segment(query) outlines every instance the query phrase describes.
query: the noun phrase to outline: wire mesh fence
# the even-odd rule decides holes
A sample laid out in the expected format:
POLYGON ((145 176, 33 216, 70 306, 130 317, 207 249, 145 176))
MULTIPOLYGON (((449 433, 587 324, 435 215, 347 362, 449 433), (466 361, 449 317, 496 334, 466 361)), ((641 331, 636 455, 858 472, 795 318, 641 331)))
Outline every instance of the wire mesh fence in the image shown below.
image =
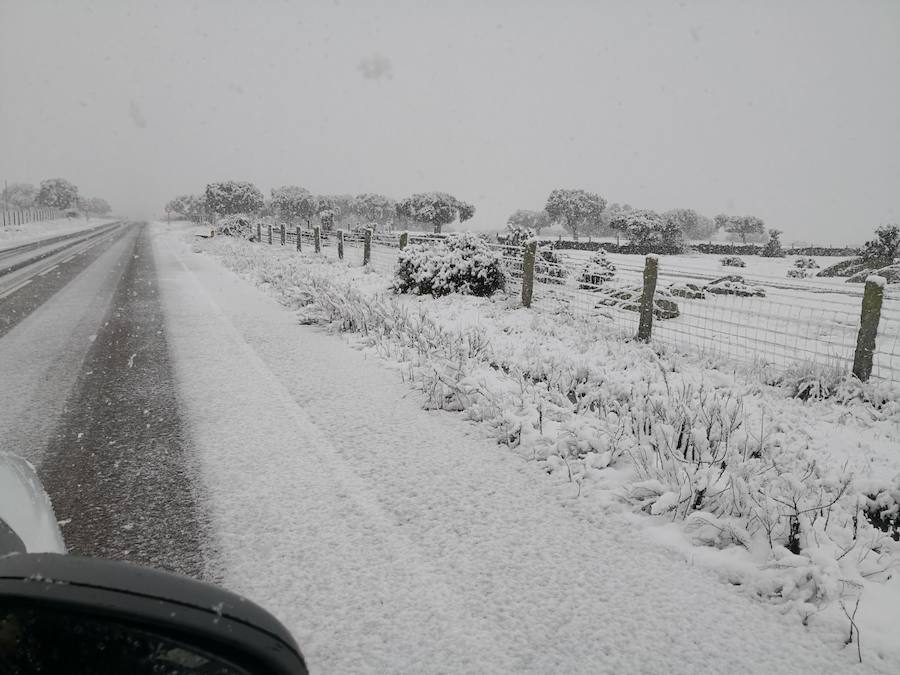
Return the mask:
MULTIPOLYGON (((780 280, 772 276, 756 275, 751 279, 734 273, 714 274, 684 265, 668 263, 664 258, 660 263, 653 303, 653 340, 676 348, 747 365, 763 364, 781 368, 810 365, 849 371, 853 365, 859 330, 863 288, 830 279, 780 280)), ((587 255, 539 248, 534 265, 533 306, 540 311, 563 312, 571 316, 607 322, 624 334, 635 335, 638 327, 644 268, 641 258, 619 256, 614 264, 602 254, 587 255)), ((872 378, 900 383, 900 290, 888 286, 884 293, 872 367, 872 378)), ((372 233, 369 267, 388 276, 395 270, 400 246, 400 233, 372 233)), ((523 246, 489 242, 507 276, 507 293, 520 293, 524 271, 523 246)), ((363 265, 364 231, 343 233, 344 261, 355 267, 363 265)), ((436 246, 446 235, 410 232, 407 245, 436 246)), ((320 232, 321 255, 337 259, 337 234, 320 232)), ((302 229, 300 233, 303 250, 313 251, 314 230, 302 229)), ((296 233, 288 230, 284 245, 296 245, 296 233)), ((279 243, 281 235, 273 234, 273 243, 279 243)))

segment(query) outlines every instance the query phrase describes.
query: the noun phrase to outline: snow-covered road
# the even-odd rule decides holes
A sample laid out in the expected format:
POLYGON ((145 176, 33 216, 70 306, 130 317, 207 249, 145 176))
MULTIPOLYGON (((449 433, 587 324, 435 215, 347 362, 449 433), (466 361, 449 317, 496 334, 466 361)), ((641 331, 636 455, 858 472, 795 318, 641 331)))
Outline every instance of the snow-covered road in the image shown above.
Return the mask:
POLYGON ((200 465, 203 497, 213 530, 208 575, 268 607, 292 629, 314 673, 437 673, 441 672, 530 673, 805 673, 880 672, 878 658, 855 665, 856 649, 839 650, 773 607, 756 603, 659 546, 617 514, 591 513, 564 499, 538 468, 491 442, 475 426, 452 414, 425 411, 398 373, 318 328, 303 326, 274 300, 183 243, 178 235, 157 227, 154 243, 170 347, 188 434, 200 465))

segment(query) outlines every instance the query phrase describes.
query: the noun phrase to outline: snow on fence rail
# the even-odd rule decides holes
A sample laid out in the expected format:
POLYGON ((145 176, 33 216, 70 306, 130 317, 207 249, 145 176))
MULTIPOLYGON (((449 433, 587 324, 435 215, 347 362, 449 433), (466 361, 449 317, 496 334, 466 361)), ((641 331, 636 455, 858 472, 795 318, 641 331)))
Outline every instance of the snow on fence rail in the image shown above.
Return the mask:
MULTIPOLYGON (((532 270, 527 269, 523 246, 491 243, 507 274, 507 293, 521 294, 524 278, 534 285, 528 301, 542 311, 559 312, 578 317, 605 318, 625 335, 636 336, 642 311, 652 313, 652 339, 671 346, 750 365, 767 365, 782 369, 807 365, 859 374, 862 306, 866 290, 841 284, 819 285, 812 281, 738 280, 736 275, 715 276, 660 263, 653 295, 645 297, 645 267, 627 263, 614 265, 608 275, 590 267, 588 261, 547 249, 538 249, 532 270)), ((868 369, 872 378, 900 383, 900 289, 885 287, 878 297, 880 315, 875 322, 875 348, 868 353, 868 369)), ((296 246, 296 232, 300 232, 301 246, 312 251, 317 237, 322 255, 364 263, 367 234, 362 231, 339 233, 299 228, 284 235, 284 244, 296 246)), ((444 236, 425 233, 390 233, 371 233, 367 263, 371 269, 388 275, 392 273, 402 244, 436 245, 444 236)), ((277 227, 271 237, 263 230, 260 242, 282 243, 281 231, 277 227)))

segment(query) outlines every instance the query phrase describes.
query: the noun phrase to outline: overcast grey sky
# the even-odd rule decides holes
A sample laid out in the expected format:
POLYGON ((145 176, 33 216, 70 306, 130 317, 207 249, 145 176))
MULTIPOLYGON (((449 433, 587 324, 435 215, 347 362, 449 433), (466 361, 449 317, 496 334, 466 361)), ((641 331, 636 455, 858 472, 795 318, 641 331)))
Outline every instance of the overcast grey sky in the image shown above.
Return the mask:
POLYGON ((719 212, 758 215, 793 239, 860 242, 877 224, 900 221, 900 1, 682 2, 240 2, 233 0, 51 2, 47 0, 0 0, 0 180, 35 182, 60 175, 74 181, 84 194, 106 197, 117 211, 147 218, 177 193, 200 192, 208 181, 229 178, 251 180, 267 193, 272 186, 297 183, 315 192, 381 192, 398 197, 425 190, 445 190, 476 205, 475 226, 499 229, 514 208, 539 208, 554 187, 585 187, 613 201, 659 210, 689 206, 711 216, 719 212))

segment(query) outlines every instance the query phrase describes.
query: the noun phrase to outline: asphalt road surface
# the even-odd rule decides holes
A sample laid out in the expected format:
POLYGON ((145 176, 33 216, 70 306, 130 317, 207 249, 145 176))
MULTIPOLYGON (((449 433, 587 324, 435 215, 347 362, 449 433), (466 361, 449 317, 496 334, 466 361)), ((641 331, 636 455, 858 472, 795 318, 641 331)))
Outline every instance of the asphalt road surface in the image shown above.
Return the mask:
POLYGON ((35 464, 52 501, 70 553, 133 561, 197 577, 203 574, 203 526, 178 408, 149 233, 146 225, 128 224, 101 233, 51 256, 43 255, 32 265, 18 266, 15 280, 0 274, 0 373, 0 449, 15 451, 35 464))

